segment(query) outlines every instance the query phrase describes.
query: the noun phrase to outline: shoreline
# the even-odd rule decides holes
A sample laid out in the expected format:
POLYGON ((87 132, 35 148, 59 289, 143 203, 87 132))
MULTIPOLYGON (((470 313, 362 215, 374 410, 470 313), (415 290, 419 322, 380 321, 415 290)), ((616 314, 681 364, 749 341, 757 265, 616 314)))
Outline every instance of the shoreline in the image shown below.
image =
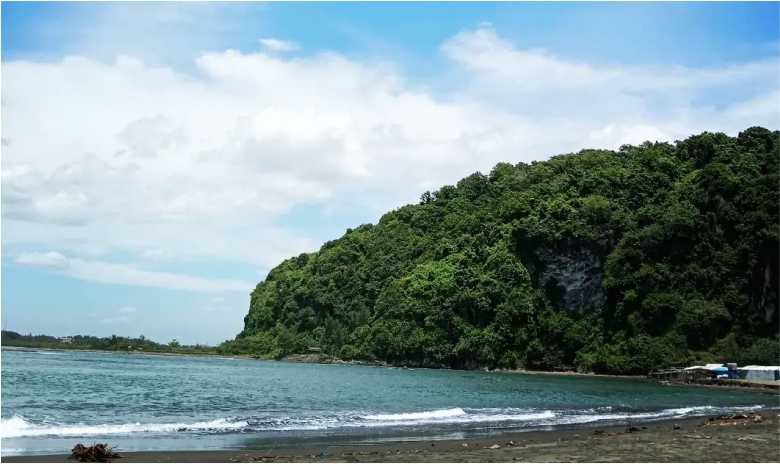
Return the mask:
MULTIPOLYGON (((580 461, 702 461, 771 462, 780 460, 780 413, 776 410, 738 413, 725 416, 706 416, 645 422, 628 422, 618 425, 589 425, 548 430, 510 431, 457 439, 422 439, 418 441, 354 441, 350 442, 303 440, 299 442, 270 442, 246 449, 193 451, 147 451, 119 452, 123 457, 112 461, 117 463, 154 462, 421 462, 552 461, 557 462, 580 461)), ((9 456, 1 458, 7 462, 72 462, 66 454, 55 455, 9 456)))
POLYGON ((214 353, 180 353, 168 352, 146 351, 110 350, 104 350, 89 348, 57 348, 35 347, 8 345, 2 345, 2 349, 8 349, 16 351, 44 351, 67 352, 109 353, 114 354, 139 355, 158 356, 166 356, 175 357, 179 356, 190 357, 208 357, 230 359, 238 359, 261 360, 249 355, 226 355, 214 353))
MULTIPOLYGON (((235 359, 299 364, 341 365, 367 366, 404 369, 429 369, 460 370, 449 368, 434 368, 397 366, 381 362, 374 362, 354 360, 348 361, 328 356, 308 354, 302 355, 289 355, 280 359, 267 359, 250 355, 233 355, 210 353, 182 353, 116 350, 49 348, 2 345, 2 349, 8 349, 22 351, 90 352, 99 353, 127 354, 127 355, 208 357, 226 359, 235 359)), ((587 373, 572 371, 548 371, 517 369, 474 369, 473 371, 492 373, 538 375, 543 375, 569 377, 603 378, 638 380, 646 380, 658 383, 663 383, 647 376, 637 375, 587 373)), ((760 392, 769 394, 780 395, 780 382, 776 385, 769 385, 761 383, 752 383, 748 381, 742 381, 728 384, 687 383, 671 382, 667 385, 688 387, 726 389, 760 392)))

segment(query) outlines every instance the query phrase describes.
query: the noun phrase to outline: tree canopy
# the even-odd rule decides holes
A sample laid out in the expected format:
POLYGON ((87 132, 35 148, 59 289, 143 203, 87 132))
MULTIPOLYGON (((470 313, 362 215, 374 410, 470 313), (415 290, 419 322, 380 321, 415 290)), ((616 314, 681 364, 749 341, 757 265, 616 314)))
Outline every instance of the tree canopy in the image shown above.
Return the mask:
POLYGON ((778 364, 778 267, 780 244, 780 133, 753 126, 734 138, 720 133, 703 133, 675 143, 649 143, 610 150, 585 150, 529 164, 500 163, 487 175, 476 173, 437 191, 423 193, 419 204, 405 206, 384 215, 376 225, 360 225, 315 252, 288 259, 272 270, 252 292, 243 332, 220 348, 225 352, 280 357, 316 346, 328 354, 348 359, 381 360, 396 364, 437 367, 571 369, 609 373, 644 373, 653 368, 704 360, 778 364))

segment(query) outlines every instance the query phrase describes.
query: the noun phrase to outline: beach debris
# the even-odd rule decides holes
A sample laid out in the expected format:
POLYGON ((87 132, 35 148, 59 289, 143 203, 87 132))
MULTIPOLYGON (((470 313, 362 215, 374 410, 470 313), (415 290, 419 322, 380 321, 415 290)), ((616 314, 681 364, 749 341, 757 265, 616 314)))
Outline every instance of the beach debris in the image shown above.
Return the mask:
POLYGON ((713 438, 711 436, 703 435, 684 435, 683 437, 687 438, 696 439, 709 439, 713 438))
POLYGON ((107 444, 96 444, 87 447, 80 443, 78 443, 71 449, 71 459, 76 459, 82 462, 109 462, 110 459, 121 458, 121 455, 113 451, 113 448, 107 444))
POLYGON ((469 447, 469 444, 468 443, 464 443, 463 442, 462 447, 467 448, 469 447))
POLYGON ((642 431, 641 430, 640 428, 633 426, 631 426, 627 428, 627 432, 631 433, 636 432, 642 431))
POLYGON ((603 435, 605 432, 602 430, 601 430, 598 429, 593 431, 593 435, 603 435))
POLYGON ((489 449, 499 449, 502 447, 498 444, 495 444, 491 446, 490 445, 489 449))
POLYGON ((512 440, 511 440, 505 445, 510 446, 516 446, 515 442, 512 440))
POLYGON ((746 414, 742 413, 721 415, 717 417, 710 417, 704 425, 707 426, 729 426, 746 425, 751 422, 758 423, 762 421, 764 417, 759 414, 753 412, 746 414))
POLYGON ((674 430, 679 430, 681 429, 680 425, 676 424, 674 424, 673 427, 674 430))
POLYGON ((765 442, 768 440, 760 438, 751 436, 743 436, 737 438, 737 441, 754 441, 765 442))

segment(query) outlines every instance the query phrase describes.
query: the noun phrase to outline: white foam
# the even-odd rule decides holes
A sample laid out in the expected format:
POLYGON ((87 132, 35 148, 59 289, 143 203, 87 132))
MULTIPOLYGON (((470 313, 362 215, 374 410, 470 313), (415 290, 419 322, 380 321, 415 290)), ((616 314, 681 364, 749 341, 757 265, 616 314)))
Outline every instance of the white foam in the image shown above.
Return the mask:
POLYGON ((226 419, 189 423, 157 423, 145 424, 139 423, 117 424, 87 425, 41 425, 33 424, 18 416, 7 419, 0 420, 0 437, 7 438, 45 436, 60 436, 64 437, 75 436, 95 436, 140 433, 159 433, 183 431, 195 431, 199 430, 222 431, 241 429, 248 426, 247 421, 230 421, 226 419))
POLYGON ((450 409, 406 413, 392 414, 381 414, 364 416, 364 418, 368 420, 387 421, 401 421, 414 420, 437 419, 454 417, 466 415, 466 412, 460 408, 453 408, 450 409))
POLYGON ((410 427, 424 425, 488 424, 493 423, 515 423, 533 427, 582 424, 605 421, 624 421, 628 420, 649 421, 657 419, 685 417, 733 411, 755 410, 763 407, 758 406, 728 407, 700 406, 666 409, 653 412, 612 412, 613 408, 609 407, 594 409, 564 411, 536 410, 509 408, 495 408, 467 409, 457 408, 412 412, 363 415, 356 413, 346 415, 309 417, 281 417, 267 421, 249 423, 245 420, 220 419, 189 423, 157 423, 145 424, 139 423, 92 425, 71 425, 33 424, 19 416, 0 420, 0 438, 51 436, 72 437, 146 433, 168 433, 202 431, 210 432, 249 431, 311 431, 346 428, 410 427))
POLYGON ((590 412, 586 414, 574 414, 562 418, 551 425, 566 424, 581 424, 602 421, 637 420, 648 420, 670 418, 679 418, 693 416, 697 416, 719 412, 724 413, 735 411, 740 411, 762 409, 760 405, 740 407, 718 407, 708 405, 701 406, 678 408, 670 408, 655 412, 639 413, 625 413, 595 414, 590 412))
POLYGON ((435 424, 457 424, 503 422, 513 421, 522 422, 535 421, 554 418, 556 414, 549 410, 536 412, 516 409, 497 409, 491 408, 470 410, 467 412, 460 408, 453 409, 394 414, 383 414, 364 416, 367 421, 350 424, 340 424, 339 426, 375 427, 392 426, 409 426, 435 424))

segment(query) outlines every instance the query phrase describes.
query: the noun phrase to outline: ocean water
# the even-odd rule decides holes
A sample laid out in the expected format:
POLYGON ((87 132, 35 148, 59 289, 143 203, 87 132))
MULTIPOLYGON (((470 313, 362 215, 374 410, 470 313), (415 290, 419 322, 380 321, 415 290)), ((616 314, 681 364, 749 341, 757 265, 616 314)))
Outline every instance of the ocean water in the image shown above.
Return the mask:
POLYGON ((503 431, 636 422, 710 414, 748 408, 778 408, 778 397, 754 392, 661 385, 644 380, 374 367, 370 366, 302 364, 209 357, 162 356, 138 354, 3 349, 0 433, 2 455, 65 453, 76 443, 108 442, 124 450, 161 450, 238 449, 284 442, 348 440, 354 442, 392 440, 455 438, 503 431))

